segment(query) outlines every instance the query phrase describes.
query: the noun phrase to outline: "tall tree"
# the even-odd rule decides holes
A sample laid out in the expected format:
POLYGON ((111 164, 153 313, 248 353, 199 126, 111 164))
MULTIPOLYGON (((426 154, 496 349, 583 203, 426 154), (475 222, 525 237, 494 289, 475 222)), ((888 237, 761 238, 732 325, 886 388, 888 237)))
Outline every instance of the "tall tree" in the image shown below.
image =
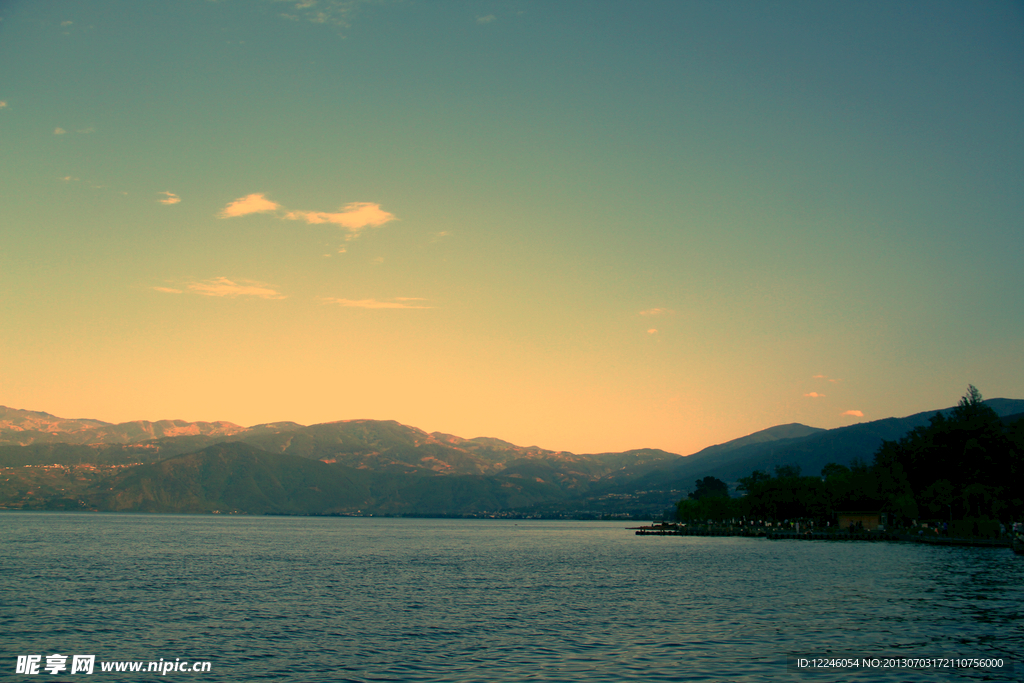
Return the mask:
POLYGON ((696 500, 717 497, 729 497, 728 486, 724 481, 711 476, 707 476, 702 479, 695 482, 695 490, 689 494, 690 498, 696 500))
POLYGON ((1010 517, 1020 513, 1012 490, 1020 488, 1021 455, 995 412, 984 403, 981 393, 970 384, 967 392, 948 416, 939 411, 929 421, 929 426, 916 428, 897 442, 884 442, 875 455, 874 469, 881 489, 894 512, 898 507, 906 511, 914 510, 937 517, 1010 517))

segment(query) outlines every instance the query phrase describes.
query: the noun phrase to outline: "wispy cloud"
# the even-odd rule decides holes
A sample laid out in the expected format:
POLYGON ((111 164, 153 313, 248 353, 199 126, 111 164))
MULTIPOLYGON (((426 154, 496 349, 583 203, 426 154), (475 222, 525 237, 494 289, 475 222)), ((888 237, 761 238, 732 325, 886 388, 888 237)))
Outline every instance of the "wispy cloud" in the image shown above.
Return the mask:
POLYGON ((233 281, 225 277, 217 277, 212 279, 198 282, 191 282, 186 284, 187 289, 192 292, 206 296, 227 297, 255 297, 265 299, 283 299, 287 297, 268 284, 247 280, 233 281))
POLYGON ((415 302, 427 301, 426 299, 414 297, 397 297, 387 301, 382 301, 374 299, 368 299, 356 300, 340 298, 322 297, 321 300, 326 303, 334 304, 345 307, 363 308, 370 309, 428 309, 433 307, 420 304, 415 302))
POLYGON ((159 292, 168 293, 179 294, 183 293, 183 290, 166 287, 155 286, 151 288, 159 292))
POLYGON ((367 202, 359 202, 346 204, 340 211, 335 213, 311 211, 290 211, 283 216, 287 220, 303 220, 310 224, 318 224, 329 223, 338 225, 354 232, 367 227, 376 227, 396 219, 394 215, 381 209, 379 204, 367 202))
MULTIPOLYGON (((397 219, 394 215, 381 209, 379 204, 371 202, 356 202, 347 204, 335 212, 296 210, 286 210, 278 203, 268 199, 264 193, 255 193, 233 200, 217 215, 221 218, 232 218, 257 213, 281 212, 278 217, 287 220, 300 220, 310 224, 333 224, 355 233, 367 227, 376 227, 397 219)), ((350 240, 355 238, 355 234, 345 237, 350 240)))
MULTIPOLYGON (((89 127, 90 128, 78 129, 72 132, 79 134, 90 134, 95 132, 95 128, 89 127)), ((54 135, 64 135, 69 134, 67 130, 60 127, 56 127, 53 132, 54 135)))
POLYGON ((824 398, 825 396, 826 395, 816 392, 812 392, 804 394, 805 397, 818 398, 824 398))
POLYGON ((274 0, 288 6, 288 10, 280 15, 285 18, 296 21, 304 21, 319 24, 345 28, 350 26, 349 18, 360 3, 359 0, 274 0))
POLYGON ((492 14, 482 16, 477 16, 475 21, 479 24, 485 24, 493 22, 496 20, 496 16, 492 14))
POLYGON ((157 202, 167 205, 171 205, 175 204, 180 203, 181 200, 179 196, 173 193, 165 191, 158 193, 166 196, 162 199, 158 199, 157 202))
POLYGON ((838 383, 844 380, 835 378, 830 378, 823 374, 817 374, 812 376, 812 379, 820 379, 825 380, 831 383, 838 383))
POLYGON ((647 333, 652 335, 658 333, 658 330, 654 328, 652 328, 647 330, 647 333))
POLYGON ((434 233, 432 237, 432 242, 438 242, 443 240, 451 236, 453 234, 449 231, 439 231, 441 232, 434 233))
MULTIPOLYGON (((368 227, 378 227, 396 219, 393 213, 382 210, 379 204, 371 202, 355 202, 344 205, 336 212, 297 210, 287 209, 280 204, 267 198, 264 193, 255 193, 234 200, 218 213, 218 217, 226 219, 257 213, 273 213, 277 219, 301 221, 314 225, 325 224, 338 226, 347 231, 344 235, 344 241, 349 242, 358 238, 362 230, 368 227)), ((346 253, 346 247, 340 246, 337 253, 346 253)))
POLYGON ((653 308, 638 312, 640 316, 657 316, 669 314, 675 312, 670 309, 662 308, 653 308))
POLYGON ((842 416, 859 417, 864 417, 864 413, 859 410, 849 410, 842 413, 842 416))
POLYGON ((263 213, 275 211, 280 207, 280 205, 266 198, 265 194, 261 193, 254 193, 241 198, 237 199, 230 203, 218 214, 220 218, 229 218, 242 216, 257 213, 263 213))

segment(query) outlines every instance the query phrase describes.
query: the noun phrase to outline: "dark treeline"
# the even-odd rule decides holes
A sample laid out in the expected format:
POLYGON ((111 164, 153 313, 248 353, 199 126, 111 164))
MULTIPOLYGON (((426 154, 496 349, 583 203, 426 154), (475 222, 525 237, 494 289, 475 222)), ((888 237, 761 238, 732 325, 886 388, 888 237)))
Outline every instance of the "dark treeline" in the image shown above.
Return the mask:
POLYGON ((774 475, 758 470, 739 480, 740 498, 730 498, 726 484, 710 476, 698 481, 696 490, 676 506, 679 521, 740 519, 783 520, 806 519, 822 524, 835 520, 836 512, 856 510, 886 512, 891 526, 908 526, 915 520, 955 521, 960 520, 998 520, 1005 523, 1024 519, 1024 418, 1006 425, 983 401, 976 387, 970 386, 967 393, 947 416, 938 411, 927 426, 915 429, 899 440, 883 442, 870 465, 856 460, 849 466, 829 463, 818 476, 802 476, 798 466, 776 467, 774 475))

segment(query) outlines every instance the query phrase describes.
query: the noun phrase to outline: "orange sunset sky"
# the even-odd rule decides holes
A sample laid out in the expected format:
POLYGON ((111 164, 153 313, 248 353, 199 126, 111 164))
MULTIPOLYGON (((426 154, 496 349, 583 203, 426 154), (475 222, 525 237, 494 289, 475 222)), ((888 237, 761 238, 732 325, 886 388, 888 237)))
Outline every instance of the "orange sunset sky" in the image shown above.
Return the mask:
POLYGON ((421 429, 585 453, 654 447, 685 454, 777 424, 795 422, 828 428, 953 405, 972 382, 988 397, 1024 398, 1024 11, 1013 2, 750 2, 166 0, 12 1, 0 3, 0 404, 73 418, 226 420, 243 425, 289 420, 304 424, 356 418, 392 419, 421 429))

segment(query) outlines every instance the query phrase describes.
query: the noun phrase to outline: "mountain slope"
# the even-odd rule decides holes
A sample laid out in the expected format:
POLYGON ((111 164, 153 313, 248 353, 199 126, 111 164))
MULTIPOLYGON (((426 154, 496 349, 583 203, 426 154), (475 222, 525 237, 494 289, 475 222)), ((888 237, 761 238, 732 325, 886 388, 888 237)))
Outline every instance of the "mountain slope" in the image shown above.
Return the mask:
POLYGON ((369 481, 366 475, 343 468, 296 456, 272 454, 243 443, 224 443, 211 446, 195 453, 173 457, 154 464, 138 466, 103 483, 107 490, 90 495, 90 503, 102 509, 121 511, 166 512, 186 512, 239 511, 254 513, 320 514, 334 512, 354 512, 370 501, 369 481))
MULTIPOLYGON (((830 430, 814 430, 807 435, 764 442, 754 440, 725 449, 715 446, 677 461, 668 469, 650 475, 635 483, 635 487, 662 490, 678 489, 691 490, 696 480, 708 476, 713 476, 728 482, 734 482, 755 470, 772 471, 776 465, 797 465, 805 475, 817 475, 828 462, 847 465, 858 458, 869 464, 883 441, 897 440, 916 427, 925 426, 937 411, 928 411, 901 418, 888 418, 830 430)), ((984 403, 1001 415, 1009 415, 1024 409, 1024 400, 992 399, 984 403)), ((746 437, 730 444, 744 441, 746 437)))
MULTIPOLYGON (((246 429, 225 423, 139 422, 132 429, 92 420, 64 420, 47 413, 0 409, 0 466, 6 467, 1 506, 79 508, 173 512, 243 511, 250 513, 318 514, 368 512, 379 514, 495 514, 513 511, 550 514, 659 514, 692 489, 695 480, 711 475, 732 483, 756 469, 771 471, 777 465, 798 465, 805 474, 817 474, 828 461, 847 465, 857 457, 869 463, 882 440, 897 440, 915 427, 926 425, 935 411, 826 430, 795 424, 781 425, 707 448, 686 458, 656 449, 639 449, 622 453, 576 454, 521 446, 485 437, 467 439, 437 432, 431 434, 393 421, 351 420, 302 427, 294 423, 271 423, 246 429), (103 443, 88 439, 133 439, 146 434, 178 434, 132 442, 103 443), (44 435, 27 446, 12 445, 28 434, 44 435)), ((1003 417, 1024 412, 1024 400, 995 399, 986 402, 1003 417)))

